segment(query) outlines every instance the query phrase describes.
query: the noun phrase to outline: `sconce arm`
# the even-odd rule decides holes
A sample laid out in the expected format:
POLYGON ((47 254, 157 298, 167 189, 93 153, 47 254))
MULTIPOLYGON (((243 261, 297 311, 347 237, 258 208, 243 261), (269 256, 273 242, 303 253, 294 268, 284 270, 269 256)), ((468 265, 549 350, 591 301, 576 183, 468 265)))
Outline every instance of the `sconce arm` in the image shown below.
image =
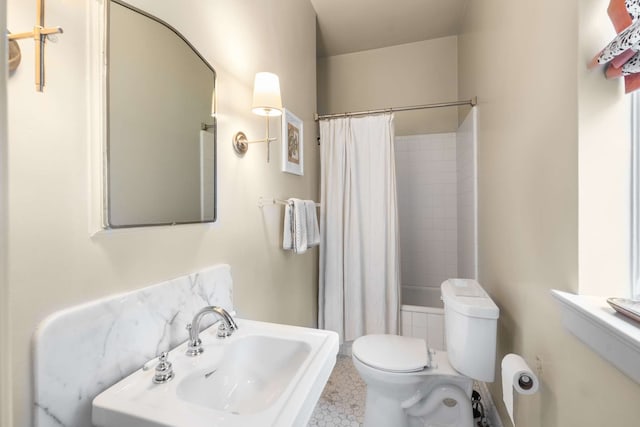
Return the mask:
POLYGON ((273 137, 269 137, 271 138, 265 138, 257 140, 250 140, 242 141, 248 144, 254 143, 258 143, 271 142, 277 140, 277 138, 273 137))

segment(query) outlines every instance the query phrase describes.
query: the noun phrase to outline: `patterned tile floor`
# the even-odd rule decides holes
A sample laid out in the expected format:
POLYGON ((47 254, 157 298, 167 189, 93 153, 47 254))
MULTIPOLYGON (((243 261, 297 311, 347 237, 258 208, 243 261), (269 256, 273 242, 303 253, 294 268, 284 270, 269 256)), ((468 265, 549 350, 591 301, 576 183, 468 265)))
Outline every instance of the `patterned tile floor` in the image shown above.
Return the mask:
POLYGON ((335 366, 309 422, 308 427, 361 427, 364 417, 366 386, 353 366, 351 358, 346 356, 338 356, 335 366))

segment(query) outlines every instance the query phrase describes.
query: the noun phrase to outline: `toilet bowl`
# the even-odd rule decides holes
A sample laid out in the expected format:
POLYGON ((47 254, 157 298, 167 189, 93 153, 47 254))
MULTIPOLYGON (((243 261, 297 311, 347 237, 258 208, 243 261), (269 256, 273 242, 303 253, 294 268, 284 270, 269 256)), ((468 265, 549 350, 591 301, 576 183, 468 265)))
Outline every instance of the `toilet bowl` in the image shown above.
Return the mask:
POLYGON ((448 279, 441 286, 445 312, 444 316, 447 351, 434 351, 427 348, 426 342, 422 339, 392 335, 366 335, 355 340, 352 349, 352 359, 355 367, 367 386, 364 427, 473 427, 471 396, 473 380, 494 381, 496 330, 499 309, 478 283, 469 279, 448 279))
MULTIPOLYGON (((387 427, 391 426, 406 427, 442 427, 447 426, 468 427, 458 422, 466 413, 471 414, 471 405, 472 379, 460 374, 451 367, 446 352, 435 352, 432 356, 432 367, 413 371, 385 370, 380 363, 374 366, 360 360, 358 356, 363 354, 360 338, 354 342, 352 353, 354 366, 367 386, 364 427, 387 427), (441 390, 435 406, 431 400, 426 399, 437 389, 441 390), (446 386, 456 391, 449 393, 441 388, 446 386), (454 406, 447 406, 452 404, 447 399, 458 403, 454 406), (466 398, 460 400, 461 395, 466 398)), ((391 335, 368 335, 367 338, 375 338, 381 348, 395 348, 399 353, 406 349, 397 341, 407 338, 391 335)), ((421 341, 426 346, 423 340, 409 338, 409 340, 421 341)))

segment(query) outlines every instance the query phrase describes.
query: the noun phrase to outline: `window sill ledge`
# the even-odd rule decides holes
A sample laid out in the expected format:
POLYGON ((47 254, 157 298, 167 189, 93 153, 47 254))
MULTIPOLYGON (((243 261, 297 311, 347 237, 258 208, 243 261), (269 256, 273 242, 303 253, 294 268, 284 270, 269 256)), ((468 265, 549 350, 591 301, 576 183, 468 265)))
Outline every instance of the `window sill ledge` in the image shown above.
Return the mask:
POLYGON ((577 295, 556 290, 551 290, 552 295, 560 304, 563 326, 602 357, 611 363, 635 381, 640 384, 640 324, 617 313, 606 302, 606 298, 577 295))

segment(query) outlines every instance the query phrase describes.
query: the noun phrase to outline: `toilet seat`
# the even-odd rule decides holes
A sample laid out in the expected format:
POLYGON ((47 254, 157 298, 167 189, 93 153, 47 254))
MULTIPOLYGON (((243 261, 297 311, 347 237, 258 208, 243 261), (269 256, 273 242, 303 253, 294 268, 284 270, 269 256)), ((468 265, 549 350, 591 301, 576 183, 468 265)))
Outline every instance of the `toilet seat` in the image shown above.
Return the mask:
POLYGON ((362 362, 374 368, 384 371, 399 373, 408 373, 422 371, 428 363, 427 345, 424 339, 415 338, 392 335, 366 335, 355 340, 352 347, 353 355, 362 362))

